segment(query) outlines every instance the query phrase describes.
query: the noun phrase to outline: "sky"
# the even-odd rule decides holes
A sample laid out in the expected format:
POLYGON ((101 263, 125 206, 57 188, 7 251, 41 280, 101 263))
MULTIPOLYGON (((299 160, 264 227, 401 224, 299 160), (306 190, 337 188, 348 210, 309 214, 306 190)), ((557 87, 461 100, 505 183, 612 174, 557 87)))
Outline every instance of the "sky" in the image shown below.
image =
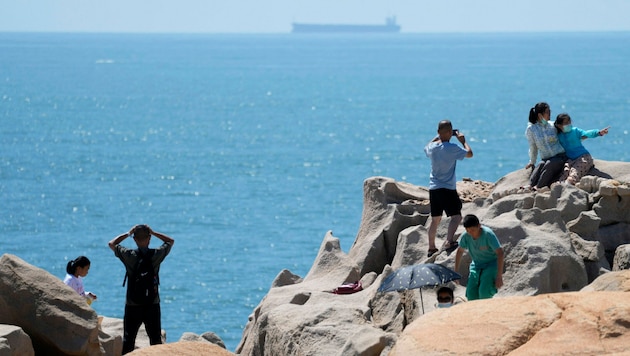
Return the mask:
POLYGON ((509 32, 604 31, 630 31, 630 0, 379 0, 155 0, 0 0, 0 32, 89 32, 142 33, 290 33, 292 22, 323 23, 381 24, 389 16, 395 16, 403 32, 414 33, 509 32))

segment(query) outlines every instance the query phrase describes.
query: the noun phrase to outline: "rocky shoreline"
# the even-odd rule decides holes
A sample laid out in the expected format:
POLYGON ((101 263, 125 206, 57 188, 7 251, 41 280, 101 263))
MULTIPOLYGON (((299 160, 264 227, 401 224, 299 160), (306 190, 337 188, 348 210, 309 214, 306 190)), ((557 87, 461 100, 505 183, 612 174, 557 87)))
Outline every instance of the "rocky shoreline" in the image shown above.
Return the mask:
MULTIPOLYGON (((596 168, 576 186, 556 185, 547 191, 531 192, 520 188, 527 184, 528 171, 523 169, 510 173, 493 184, 465 179, 457 184, 463 203, 463 214, 474 213, 497 234, 506 252, 504 286, 493 299, 463 303, 448 309, 435 310, 435 291, 376 292, 383 278, 401 266, 431 262, 454 268, 454 254, 440 253, 426 259, 429 211, 428 192, 426 188, 382 177, 365 179, 362 221, 353 246, 345 254, 331 231, 325 235, 311 270, 303 278, 283 269, 275 279, 268 293, 251 314, 235 353, 243 355, 414 355, 437 354, 609 354, 626 352, 630 343, 630 271, 630 163, 595 160, 596 168), (339 295, 330 293, 337 285, 360 280, 364 290, 353 294, 339 295)), ((107 318, 99 323, 99 316, 57 278, 10 255, 3 255, 0 270, 0 325, 0 350, 10 350, 8 354, 120 355, 122 325, 107 318)), ((168 354, 225 355, 234 354, 219 346, 222 342, 215 334, 185 335, 178 342, 138 349, 131 354, 148 355, 168 354)), ((469 260, 465 259, 459 272, 465 285, 469 260)), ((453 283, 457 297, 463 295, 464 287, 453 283)), ((438 246, 447 232, 438 230, 438 246)))

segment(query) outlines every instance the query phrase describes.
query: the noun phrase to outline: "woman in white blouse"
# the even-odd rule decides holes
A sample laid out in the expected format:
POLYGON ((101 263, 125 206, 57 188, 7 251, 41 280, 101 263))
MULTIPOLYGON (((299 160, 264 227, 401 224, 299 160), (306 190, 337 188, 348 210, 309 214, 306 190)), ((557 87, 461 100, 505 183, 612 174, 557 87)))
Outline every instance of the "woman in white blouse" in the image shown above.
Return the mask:
POLYGON ((557 181, 563 170, 567 157, 564 149, 559 142, 556 128, 549 122, 551 113, 549 105, 544 102, 540 102, 530 109, 529 118, 529 123, 525 132, 529 145, 529 162, 525 168, 528 169, 534 167, 538 155, 540 154, 541 161, 533 170, 530 177, 530 185, 532 189, 548 186, 557 181))
POLYGON ((84 256, 80 256, 75 259, 68 262, 66 270, 67 274, 64 279, 64 283, 69 286, 73 288, 78 294, 84 298, 89 305, 91 305, 92 301, 97 299, 96 295, 90 292, 85 292, 82 279, 84 277, 88 274, 90 267, 90 260, 84 256))

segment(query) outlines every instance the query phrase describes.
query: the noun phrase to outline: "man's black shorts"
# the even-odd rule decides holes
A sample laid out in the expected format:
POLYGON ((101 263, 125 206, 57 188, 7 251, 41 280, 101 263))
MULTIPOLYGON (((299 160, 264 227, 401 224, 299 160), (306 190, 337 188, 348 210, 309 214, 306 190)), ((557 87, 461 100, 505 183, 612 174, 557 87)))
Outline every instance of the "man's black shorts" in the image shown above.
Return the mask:
POLYGON ((429 192, 430 196, 431 216, 442 216, 443 212, 446 212, 446 216, 461 215, 462 203, 460 199, 456 190, 454 190, 443 188, 431 190, 429 192))

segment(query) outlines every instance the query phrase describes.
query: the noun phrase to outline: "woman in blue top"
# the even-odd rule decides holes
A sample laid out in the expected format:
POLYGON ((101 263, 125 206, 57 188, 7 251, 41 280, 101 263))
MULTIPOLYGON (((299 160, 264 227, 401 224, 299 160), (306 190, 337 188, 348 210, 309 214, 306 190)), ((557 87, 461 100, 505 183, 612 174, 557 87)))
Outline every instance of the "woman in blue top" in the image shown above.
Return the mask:
POLYGON ((608 127, 601 130, 594 129, 586 131, 572 126, 572 122, 570 116, 566 113, 562 113, 557 116, 554 125, 558 132, 558 138, 560 143, 564 149, 569 159, 565 165, 564 171, 559 180, 561 182, 565 182, 574 185, 580 181, 581 177, 585 175, 594 165, 592 157, 583 145, 581 141, 587 138, 593 138, 606 135, 608 132, 608 127))

